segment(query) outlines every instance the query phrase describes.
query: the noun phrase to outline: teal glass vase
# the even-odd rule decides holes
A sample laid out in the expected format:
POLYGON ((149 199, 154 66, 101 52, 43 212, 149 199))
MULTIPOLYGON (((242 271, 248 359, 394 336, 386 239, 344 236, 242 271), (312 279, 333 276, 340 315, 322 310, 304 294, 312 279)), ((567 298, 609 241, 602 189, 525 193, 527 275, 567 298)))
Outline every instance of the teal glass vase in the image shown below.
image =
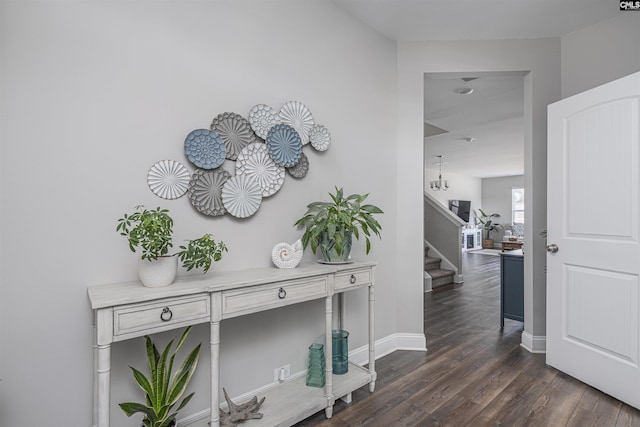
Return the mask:
POLYGON ((314 343, 309 346, 308 365, 306 380, 306 385, 308 386, 321 388, 325 386, 326 380, 326 370, 324 344, 314 343))
POLYGON ((348 341, 349 331, 338 329, 332 331, 332 369, 334 374, 344 374, 348 372, 348 341))

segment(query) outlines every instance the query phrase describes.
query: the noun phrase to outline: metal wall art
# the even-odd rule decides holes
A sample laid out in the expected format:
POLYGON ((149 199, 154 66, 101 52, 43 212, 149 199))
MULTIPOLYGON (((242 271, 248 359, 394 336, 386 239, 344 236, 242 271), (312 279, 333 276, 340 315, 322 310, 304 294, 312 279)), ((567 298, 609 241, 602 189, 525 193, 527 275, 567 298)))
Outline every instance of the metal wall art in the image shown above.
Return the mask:
POLYGON ((162 198, 167 199, 176 199, 184 195, 187 191, 189 186, 190 176, 189 172, 184 165, 176 161, 170 160, 162 160, 153 165, 148 172, 147 179, 148 184, 153 193, 162 198))
POLYGON ((223 141, 225 145, 227 159, 235 160, 243 148, 256 141, 256 135, 251 129, 248 120, 238 114, 225 112, 213 119, 210 129, 216 133, 223 141))
POLYGON ((297 131, 291 126, 284 124, 278 124, 271 128, 267 136, 266 142, 269 154, 276 164, 286 167, 291 167, 298 163, 302 155, 302 144, 301 139, 297 131))
POLYGON ((184 149, 187 159, 197 168, 191 175, 185 166, 175 160, 162 160, 151 167, 147 176, 149 188, 160 198, 175 199, 187 194, 191 203, 198 212, 210 216, 221 216, 226 213, 238 218, 246 218, 254 214, 260 206, 264 197, 268 197, 279 191, 285 180, 285 168, 293 178, 302 179, 309 171, 309 159, 302 148, 307 144, 317 151, 327 151, 331 142, 331 135, 326 127, 315 124, 313 116, 305 105, 297 101, 287 101, 279 111, 266 104, 256 104, 249 110, 248 119, 237 113, 225 112, 217 115, 212 121, 209 129, 196 129, 188 134, 184 142, 184 149), (235 161, 235 174, 223 169, 225 160, 235 161))

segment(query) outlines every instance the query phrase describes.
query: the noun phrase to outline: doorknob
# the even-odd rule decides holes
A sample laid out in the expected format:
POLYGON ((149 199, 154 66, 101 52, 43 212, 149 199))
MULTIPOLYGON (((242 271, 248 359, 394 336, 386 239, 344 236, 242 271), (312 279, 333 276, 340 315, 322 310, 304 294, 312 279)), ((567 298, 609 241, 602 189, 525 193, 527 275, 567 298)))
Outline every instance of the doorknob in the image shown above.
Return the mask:
POLYGON ((553 253, 557 253, 559 248, 558 247, 556 244, 550 244, 546 246, 546 251, 553 254, 553 253))

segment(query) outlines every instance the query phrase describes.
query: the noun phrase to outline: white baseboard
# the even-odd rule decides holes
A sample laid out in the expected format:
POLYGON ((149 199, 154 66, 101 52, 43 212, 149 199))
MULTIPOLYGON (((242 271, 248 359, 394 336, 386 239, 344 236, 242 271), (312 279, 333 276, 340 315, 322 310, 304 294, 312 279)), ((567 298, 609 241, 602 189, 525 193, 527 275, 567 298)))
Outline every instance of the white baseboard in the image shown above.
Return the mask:
POLYGON ((207 427, 210 417, 210 409, 205 410, 201 411, 181 419, 177 420, 177 427, 207 427))
POLYGON ((424 271, 424 291, 425 293, 433 291, 432 290, 432 279, 428 272, 424 271))
MULTIPOLYGON (((426 338, 424 334, 416 334, 396 333, 375 341, 376 349, 375 358, 378 359, 398 350, 427 351, 426 344, 426 338)), ((178 420, 177 427, 206 427, 210 416, 210 410, 207 409, 178 420)), ((242 403, 249 400, 254 396, 259 396, 269 390, 276 387, 279 383, 271 383, 239 396, 231 396, 232 400, 237 403, 242 403)), ((369 362, 368 345, 366 345, 349 352, 349 358, 350 362, 361 366, 369 362)), ((289 381, 306 375, 306 371, 302 371, 294 374, 285 381, 289 381)), ((221 408, 226 410, 226 403, 222 403, 221 408)))
POLYGON ((546 336, 534 336, 526 332, 522 332, 521 339, 521 346, 531 353, 546 353, 546 336))
MULTIPOLYGON (((397 333, 378 340, 374 343, 376 347, 375 358, 378 359, 391 353, 398 350, 427 351, 426 344, 426 339, 424 334, 412 334, 397 333)), ((368 346, 366 345, 349 352, 349 359, 351 362, 361 366, 368 363, 368 346)))

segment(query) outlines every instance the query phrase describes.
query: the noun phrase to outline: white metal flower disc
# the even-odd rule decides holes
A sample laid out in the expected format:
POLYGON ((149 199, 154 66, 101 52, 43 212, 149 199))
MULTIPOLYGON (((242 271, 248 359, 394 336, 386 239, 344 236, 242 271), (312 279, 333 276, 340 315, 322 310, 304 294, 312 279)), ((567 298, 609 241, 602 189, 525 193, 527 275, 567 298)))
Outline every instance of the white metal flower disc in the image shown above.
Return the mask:
POLYGON ((314 125, 310 133, 310 142, 313 148, 319 151, 325 151, 329 148, 331 141, 331 134, 325 126, 321 125, 314 125))
POLYGON ((257 104, 251 108, 248 119, 251 127, 257 136, 265 140, 269 131, 274 126, 281 123, 281 120, 276 110, 270 106, 265 104, 257 104))
POLYGON ((283 184, 285 176, 285 168, 276 164, 269 155, 267 146, 263 143, 252 143, 243 149, 236 160, 236 175, 244 175, 253 178, 261 188, 263 197, 268 197, 274 194, 280 189, 283 184))
POLYGON ((177 199, 184 195, 187 191, 190 178, 189 172, 184 165, 176 161, 170 160, 162 160, 153 165, 149 170, 147 178, 148 184, 152 192, 158 196, 165 199, 177 199))
POLYGON ((301 139, 303 145, 309 143, 309 134, 314 124, 314 120, 312 115, 308 108, 303 104, 297 101, 289 101, 283 105, 279 113, 279 116, 283 123, 287 124, 294 128, 298 133, 301 139))
POLYGON ((224 206, 228 213, 237 218, 245 218, 254 214, 260 206, 262 199, 262 190, 258 184, 254 179, 244 175, 237 175, 228 179, 222 188, 222 199, 224 206))

